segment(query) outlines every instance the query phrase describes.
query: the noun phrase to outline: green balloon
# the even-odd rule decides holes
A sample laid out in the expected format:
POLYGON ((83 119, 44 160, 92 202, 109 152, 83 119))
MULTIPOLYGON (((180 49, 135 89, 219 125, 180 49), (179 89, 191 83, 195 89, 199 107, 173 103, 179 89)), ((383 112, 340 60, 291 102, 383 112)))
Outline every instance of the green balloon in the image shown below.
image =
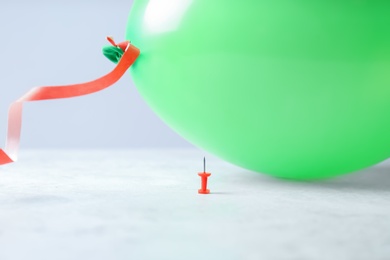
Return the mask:
POLYGON ((216 0, 135 0, 128 21, 126 38, 141 50, 141 55, 131 69, 131 73, 138 90, 152 108, 167 124, 192 143, 234 164, 256 171, 279 177, 295 179, 320 179, 355 171, 370 166, 388 158, 390 154, 390 0, 370 0, 319 0, 252 0, 238 1, 216 0))

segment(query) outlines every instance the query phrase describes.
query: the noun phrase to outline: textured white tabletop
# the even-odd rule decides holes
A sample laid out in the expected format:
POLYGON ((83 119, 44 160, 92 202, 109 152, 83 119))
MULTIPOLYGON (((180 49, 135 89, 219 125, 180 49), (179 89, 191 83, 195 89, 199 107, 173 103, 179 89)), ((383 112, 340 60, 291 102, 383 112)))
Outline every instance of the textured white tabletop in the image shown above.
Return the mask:
POLYGON ((38 150, 34 151, 22 151, 20 162, 0 167, 0 260, 46 260, 105 259, 122 260, 166 259, 195 260, 204 259, 239 260, 252 259, 257 260, 290 259, 297 260, 332 259, 341 260, 345 259, 362 260, 390 259, 390 163, 384 163, 364 171, 332 180, 311 183, 293 182, 276 179, 241 169, 208 155, 208 171, 213 172, 209 180, 210 195, 197 195, 200 179, 197 172, 202 170, 203 151, 197 150, 131 150, 97 151, 38 150))

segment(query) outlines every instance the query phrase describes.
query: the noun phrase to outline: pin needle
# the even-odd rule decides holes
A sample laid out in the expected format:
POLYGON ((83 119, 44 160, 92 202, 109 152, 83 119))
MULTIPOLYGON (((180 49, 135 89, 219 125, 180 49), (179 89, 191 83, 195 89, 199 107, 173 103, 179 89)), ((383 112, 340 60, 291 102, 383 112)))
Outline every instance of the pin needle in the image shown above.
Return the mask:
POLYGON ((204 166, 203 164, 204 168, 203 166, 204 170, 203 172, 205 173, 206 171, 206 161, 205 156, 203 162, 204 166))

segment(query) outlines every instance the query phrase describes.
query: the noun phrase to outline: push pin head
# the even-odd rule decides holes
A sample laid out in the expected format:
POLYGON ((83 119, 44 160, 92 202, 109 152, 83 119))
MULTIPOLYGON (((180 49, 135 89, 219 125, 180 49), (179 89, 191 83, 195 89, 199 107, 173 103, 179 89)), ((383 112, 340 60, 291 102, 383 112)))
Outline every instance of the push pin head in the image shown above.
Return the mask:
POLYGON ((203 165, 203 169, 204 171, 197 174, 201 177, 201 189, 198 190, 198 193, 201 194, 209 194, 211 190, 207 189, 207 180, 211 173, 207 173, 206 170, 206 161, 204 156, 203 165))

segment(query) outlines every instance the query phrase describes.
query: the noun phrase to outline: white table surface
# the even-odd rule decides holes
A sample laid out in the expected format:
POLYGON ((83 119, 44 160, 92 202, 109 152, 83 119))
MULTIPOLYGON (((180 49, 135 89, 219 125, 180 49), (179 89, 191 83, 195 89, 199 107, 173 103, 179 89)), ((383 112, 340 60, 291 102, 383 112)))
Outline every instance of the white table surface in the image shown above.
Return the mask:
POLYGON ((390 163, 384 163, 364 171, 328 181, 308 183, 279 180, 233 166, 207 154, 208 170, 213 173, 209 180, 210 195, 198 195, 197 190, 200 186, 200 178, 196 173, 202 170, 203 151, 198 150, 115 150, 109 151, 83 150, 22 150, 19 162, 0 167, 0 260, 73 260, 77 259, 110 260, 178 259, 182 260, 203 259, 239 260, 252 259, 256 260, 291 259, 295 260, 334 259, 369 260, 390 259, 390 163))

